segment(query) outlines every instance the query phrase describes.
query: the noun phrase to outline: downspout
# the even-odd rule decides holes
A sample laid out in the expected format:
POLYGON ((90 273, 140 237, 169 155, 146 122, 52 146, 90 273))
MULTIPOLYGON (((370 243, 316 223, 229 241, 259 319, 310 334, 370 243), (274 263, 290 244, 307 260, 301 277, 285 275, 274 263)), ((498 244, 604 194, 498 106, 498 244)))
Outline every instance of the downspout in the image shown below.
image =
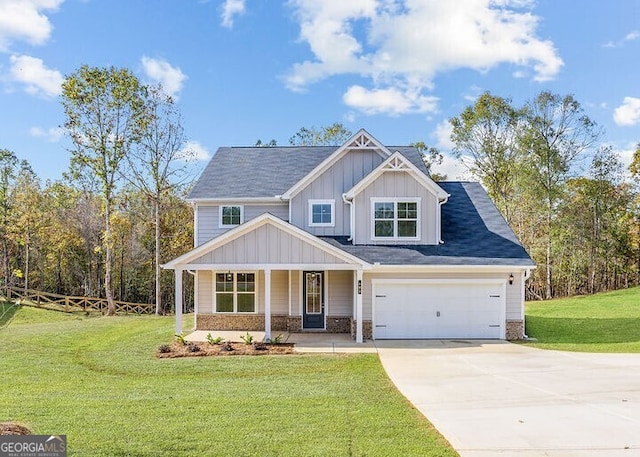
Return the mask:
POLYGON ((353 241, 353 237, 354 215, 354 210, 353 201, 348 200, 346 193, 341 195, 344 202, 345 203, 349 205, 350 218, 349 235, 347 241, 351 242, 353 241))
POLYGON ((438 243, 440 244, 444 244, 442 237, 441 217, 442 205, 443 205, 448 202, 448 199, 450 195, 448 195, 443 199, 438 201, 438 206, 437 219, 436 223, 437 225, 436 230, 437 228, 437 235, 438 243))

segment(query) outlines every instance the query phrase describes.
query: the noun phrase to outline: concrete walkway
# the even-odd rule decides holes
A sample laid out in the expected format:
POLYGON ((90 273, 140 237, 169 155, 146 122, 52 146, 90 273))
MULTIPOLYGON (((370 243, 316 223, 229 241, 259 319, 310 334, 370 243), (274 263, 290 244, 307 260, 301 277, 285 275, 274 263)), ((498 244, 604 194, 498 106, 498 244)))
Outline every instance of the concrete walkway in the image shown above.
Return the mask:
POLYGON ((640 457, 640 354, 590 354, 540 350, 499 341, 376 341, 378 352, 384 368, 396 386, 434 425, 463 457, 515 456, 640 457))

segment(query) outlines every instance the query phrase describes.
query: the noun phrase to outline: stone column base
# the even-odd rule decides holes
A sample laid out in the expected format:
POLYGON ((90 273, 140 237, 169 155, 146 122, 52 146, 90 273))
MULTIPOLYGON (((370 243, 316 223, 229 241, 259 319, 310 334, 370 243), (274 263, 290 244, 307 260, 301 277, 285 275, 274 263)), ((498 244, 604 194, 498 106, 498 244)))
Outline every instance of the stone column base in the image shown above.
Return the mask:
POLYGON ((520 340, 524 339, 524 322, 521 320, 506 320, 506 340, 520 340))

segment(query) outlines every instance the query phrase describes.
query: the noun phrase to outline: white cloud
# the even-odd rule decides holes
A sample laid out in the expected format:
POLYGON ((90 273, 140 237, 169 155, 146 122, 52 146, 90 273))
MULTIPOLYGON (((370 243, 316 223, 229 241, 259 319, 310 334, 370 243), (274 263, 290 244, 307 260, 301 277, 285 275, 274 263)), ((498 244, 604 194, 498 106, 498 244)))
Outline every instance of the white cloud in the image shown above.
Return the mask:
POLYGON ((640 123, 640 98, 630 97, 625 97, 622 105, 615 109, 613 117, 616 124, 622 126, 632 126, 640 123))
POLYGON ((432 112, 436 111, 438 98, 431 96, 426 96, 410 91, 403 91, 394 87, 383 89, 376 89, 370 90, 357 85, 351 86, 343 96, 344 103, 349 106, 370 115, 382 113, 387 113, 391 115, 396 115, 408 113, 417 113, 432 112))
POLYGON ((11 42, 23 40, 33 45, 40 45, 46 42, 50 36, 52 29, 51 24, 46 16, 41 12, 46 11, 54 11, 61 5, 64 0, 0 0, 0 51, 6 51, 11 42))
MULTIPOLYGON (((421 0, 290 0, 296 19, 300 25, 300 39, 308 44, 314 58, 294 65, 286 78, 287 87, 295 91, 302 91, 309 85, 333 75, 348 74, 358 75, 371 81, 371 88, 350 89, 349 97, 360 95, 365 90, 374 96, 394 91, 424 97, 425 91, 432 89, 435 76, 440 73, 461 68, 468 68, 484 72, 505 62, 533 72, 533 79, 539 81, 553 80, 563 64, 552 42, 539 39, 535 34, 539 18, 531 13, 532 3, 515 0, 478 0, 466 3, 463 9, 459 2, 449 1, 436 2, 421 0)), ((365 112, 376 111, 365 103, 359 103, 365 112)), ((397 114, 395 105, 389 105, 391 114, 397 114)), ((424 99, 416 105, 423 106, 424 99)))
POLYGON ((64 78, 59 71, 50 69, 45 66, 42 60, 34 57, 24 55, 18 56, 14 55, 10 57, 11 66, 10 73, 13 80, 26 85, 25 91, 31 94, 48 98, 58 96, 61 92, 61 88, 64 78))
POLYGON ((192 159, 198 161, 205 161, 209 160, 211 156, 209 152, 206 148, 196 141, 187 141, 186 143, 180 152, 179 157, 180 157, 186 160, 192 159))
MULTIPOLYGON (((474 180, 467 165, 460 160, 454 157, 450 153, 444 152, 443 155, 443 160, 441 164, 432 166, 432 172, 434 172, 442 175, 446 175, 447 180, 474 180)), ((464 162, 469 162, 470 158, 463 157, 464 162)))
POLYGON ((233 22, 235 17, 241 15, 245 12, 245 0, 225 0, 222 9, 221 17, 223 26, 229 28, 233 27, 233 22))
POLYGON ((433 136, 436 140, 436 147, 447 150, 453 150, 454 144, 451 139, 453 127, 449 121, 446 119, 437 124, 435 131, 433 132, 433 136))
POLYGON ((166 60, 150 58, 151 57, 142 56, 141 61, 146 76, 155 82, 161 84, 163 91, 168 95, 177 98, 179 92, 182 90, 183 84, 187 77, 181 70, 179 67, 175 67, 169 64, 166 60))
POLYGON ((616 48, 624 46, 628 42, 633 41, 640 38, 640 31, 634 30, 634 31, 627 33, 625 37, 615 42, 611 40, 603 45, 604 48, 616 48))
POLYGON ((64 136, 65 132, 64 128, 58 127, 53 127, 46 130, 40 127, 31 127, 29 131, 30 135, 39 138, 44 138, 48 141, 54 143, 58 142, 64 136))

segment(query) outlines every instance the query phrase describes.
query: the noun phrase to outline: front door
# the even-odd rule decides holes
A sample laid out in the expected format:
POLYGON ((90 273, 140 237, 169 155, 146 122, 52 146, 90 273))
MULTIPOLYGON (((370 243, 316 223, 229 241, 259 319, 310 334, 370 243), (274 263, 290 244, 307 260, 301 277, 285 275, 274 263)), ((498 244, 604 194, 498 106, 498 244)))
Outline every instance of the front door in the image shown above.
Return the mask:
POLYGON ((303 328, 308 329, 325 329, 324 294, 324 272, 304 272, 303 287, 304 302, 303 317, 303 328))

